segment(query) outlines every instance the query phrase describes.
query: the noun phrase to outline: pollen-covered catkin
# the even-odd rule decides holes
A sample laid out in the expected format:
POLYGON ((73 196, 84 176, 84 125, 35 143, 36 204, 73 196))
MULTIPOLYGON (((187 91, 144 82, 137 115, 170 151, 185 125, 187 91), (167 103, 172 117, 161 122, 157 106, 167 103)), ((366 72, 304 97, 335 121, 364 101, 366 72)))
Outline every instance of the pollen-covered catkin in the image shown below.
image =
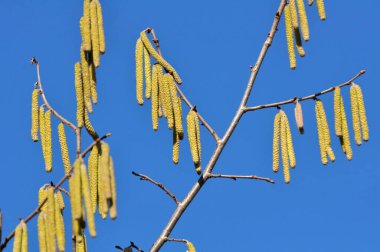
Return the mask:
POLYGON ((346 115, 344 107, 343 99, 341 96, 341 111, 342 129, 342 137, 344 149, 346 156, 348 160, 352 160, 352 155, 353 157, 352 150, 350 140, 348 127, 347 122, 346 115))
POLYGON ((47 110, 45 113, 45 151, 45 168, 47 172, 51 172, 52 170, 52 134, 51 115, 51 110, 47 110))
POLYGON ((140 34, 140 38, 144 45, 144 46, 148 51, 151 56, 166 70, 171 74, 172 74, 175 80, 179 85, 180 83, 181 85, 182 81, 180 77, 174 68, 157 52, 152 45, 149 40, 144 30, 140 34))
MULTIPOLYGON (((183 128, 182 119, 183 115, 182 108, 182 101, 180 97, 177 97, 177 101, 179 110, 179 114, 181 119, 182 128, 183 128)), ((178 133, 180 141, 181 140, 183 140, 184 136, 184 130, 182 130, 182 131, 178 133)))
POLYGON ((339 86, 334 88, 334 114, 335 130, 335 134, 339 137, 343 136, 342 135, 342 120, 341 109, 342 111, 341 104, 341 91, 339 86))
POLYGON ((111 188, 111 192, 112 196, 110 208, 110 215, 111 219, 116 219, 117 217, 117 210, 116 191, 116 183, 114 167, 114 163, 112 157, 110 157, 109 165, 109 169, 111 188))
POLYGON ((357 91, 355 87, 355 84, 352 84, 350 88, 350 95, 351 109, 353 126, 354 134, 354 138, 357 145, 361 145, 362 143, 362 139, 360 127, 359 112, 358 102, 357 95, 357 91))
POLYGON ((66 173, 70 170, 71 166, 68 149, 65 131, 63 122, 58 125, 58 133, 62 159, 65 172, 66 173))
POLYGON ((46 189, 47 191, 47 224, 49 232, 47 232, 48 241, 50 250, 52 251, 56 251, 55 232, 56 231, 55 226, 55 204, 54 193, 54 189, 51 185, 46 189))
POLYGON ((356 89, 358 102, 359 116, 364 142, 369 140, 369 132, 368 123, 366 115, 366 113, 362 91, 359 85, 356 85, 355 87, 356 89))
POLYGON ((136 97, 139 105, 143 105, 144 102, 143 97, 143 55, 144 47, 142 42, 140 38, 139 38, 136 43, 135 53, 136 69, 136 97))
POLYGON ((43 152, 44 162, 46 159, 46 142, 45 138, 46 134, 45 129, 45 114, 44 105, 41 105, 39 109, 39 123, 40 139, 42 151, 43 152))
POLYGON ((91 152, 88 159, 88 164, 89 176, 90 188, 91 196, 92 208, 94 214, 95 212, 97 207, 98 191, 98 176, 98 155, 99 157, 98 145, 95 145, 91 151, 91 152))
POLYGON ((295 118, 297 127, 300 133, 300 134, 304 134, 304 129, 303 116, 301 104, 300 104, 297 99, 295 107, 295 118))
POLYGON ((95 227, 94 214, 92 208, 91 196, 89 184, 86 167, 84 163, 82 162, 80 167, 80 171, 82 195, 84 199, 84 201, 86 213, 85 215, 87 219, 87 225, 89 229, 89 232, 92 237, 96 237, 96 231, 95 227))
POLYGON ((174 118, 174 126, 176 131, 178 135, 182 134, 183 136, 183 128, 181 112, 178 101, 177 99, 178 99, 175 82, 172 76, 170 75, 168 75, 168 84, 170 91, 171 105, 172 103, 174 118))
POLYGON ((279 149, 280 131, 281 117, 281 113, 277 113, 274 119, 273 141, 273 163, 272 167, 274 172, 278 172, 279 168, 279 149))
POLYGON ((319 16, 321 20, 325 20, 326 18, 325 8, 324 4, 324 0, 316 0, 316 4, 318 11, 319 16))
POLYGON ((105 39, 104 31, 103 16, 102 9, 101 5, 99 1, 95 1, 97 8, 97 17, 98 25, 99 43, 99 50, 101 54, 104 54, 106 50, 106 46, 105 39))
POLYGON ((286 128, 286 131, 287 147, 289 157, 290 165, 293 168, 295 168, 296 164, 296 160, 293 143, 292 138, 292 136, 288 119, 285 113, 283 113, 284 120, 286 128))
POLYGON ((63 252, 65 251, 65 230, 63 217, 62 212, 62 210, 60 206, 61 205, 60 200, 61 202, 60 198, 63 195, 55 193, 55 224, 56 236, 58 251, 63 252))
POLYGON ((100 66, 100 53, 99 34, 98 23, 97 10, 97 6, 95 2, 96 1, 91 1, 90 6, 90 10, 91 30, 91 39, 92 53, 93 61, 94 65, 96 68, 100 66))
POLYGON ((47 250, 46 232, 46 226, 45 228, 46 222, 45 224, 46 218, 46 214, 43 212, 41 212, 38 216, 37 225, 38 233, 39 247, 39 251, 42 252, 51 252, 47 250))
POLYGON ((152 98, 151 102, 151 106, 152 110, 151 109, 152 117, 152 126, 154 131, 157 131, 158 129, 158 120, 159 100, 159 96, 158 77, 158 73, 157 64, 155 64, 154 66, 153 64, 152 77, 152 93, 151 98, 152 98))
POLYGON ((91 94, 92 102, 95 104, 97 104, 98 100, 98 96, 96 86, 97 86, 96 73, 95 67, 93 63, 90 63, 89 66, 89 76, 90 80, 91 94))
POLYGON ((289 156, 287 140, 287 132, 285 112, 284 113, 281 109, 280 114, 281 112, 281 121, 280 125, 281 137, 281 151, 283 168, 284 176, 285 183, 290 183, 290 179, 289 162, 289 156))
POLYGON ((22 239, 21 246, 21 250, 19 251, 24 252, 28 252, 28 232, 26 224, 23 220, 20 224, 22 228, 22 236, 21 241, 22 239))
POLYGON ((31 111, 32 117, 31 136, 33 141, 36 142, 38 141, 38 127, 39 116, 38 99, 39 91, 38 89, 34 89, 32 93, 32 113, 31 111))
POLYGON ((59 190, 55 193, 55 197, 56 201, 58 204, 59 209, 62 210, 65 208, 65 205, 62 194, 59 190))
MULTIPOLYGON (((39 189, 38 196, 38 204, 40 207, 42 203, 43 203, 47 196, 46 185, 44 185, 39 189)), ((45 204, 41 207, 41 211, 43 212, 46 212, 47 208, 47 204, 45 204)))
POLYGON ((90 20, 90 0, 84 0, 83 15, 83 22, 81 22, 83 28, 82 29, 82 34, 83 47, 85 51, 91 51, 91 39, 90 20))
POLYGON ((292 25, 294 29, 298 29, 299 25, 298 22, 298 18, 295 0, 289 0, 289 3, 288 3, 290 10, 292 25))
POLYGON ((188 138, 190 146, 191 153, 194 165, 197 167, 200 162, 200 158, 199 156, 197 139, 196 132, 195 119, 196 121, 196 115, 195 111, 191 110, 190 110, 187 116, 187 128, 188 138))
POLYGON ((293 32, 293 28, 291 19, 291 15, 290 10, 288 5, 287 4, 284 8, 285 24, 286 37, 287 43, 288 51, 290 66, 291 69, 295 69, 296 67, 296 61, 294 47, 293 32))
POLYGON ((315 105, 316 123, 317 121, 318 137, 319 141, 321 158, 322 164, 326 165, 328 162, 326 150, 327 145, 325 137, 324 129, 322 121, 321 110, 320 112, 321 108, 320 103, 322 102, 319 100, 317 100, 315 105))
POLYGON ((77 125, 79 128, 83 127, 84 121, 84 104, 83 85, 81 75, 81 65, 78 61, 75 65, 75 85, 77 104, 77 112, 76 110, 77 125))
POLYGON ((82 207, 81 192, 81 175, 80 168, 82 160, 78 159, 74 162, 73 167, 73 173, 69 181, 70 195, 71 207, 73 220, 81 220, 83 217, 82 207))
POLYGON ((20 252, 21 250, 22 242, 22 238, 23 228, 22 230, 21 222, 16 228, 14 237, 13 252, 20 252))
POLYGON ((325 145, 326 146, 325 149, 327 155, 333 163, 335 160, 335 156, 333 151, 331 147, 331 141, 330 132, 329 128, 325 111, 322 101, 321 101, 318 103, 320 116, 323 130, 325 145))
POLYGON ((305 55, 305 51, 302 45, 302 41, 300 32, 299 27, 295 28, 294 27, 294 31, 296 42, 296 47, 297 51, 300 56, 300 57, 304 57, 305 55))
POLYGON ((110 162, 110 149, 108 144, 103 142, 102 141, 101 148, 101 153, 99 163, 100 161, 100 169, 102 174, 101 178, 103 181, 103 188, 104 192, 103 192, 107 201, 112 200, 112 196, 110 178, 109 168, 110 162))
POLYGON ((332 162, 335 162, 335 155, 331 147, 332 146, 327 146, 326 149, 326 153, 329 158, 332 162))
POLYGON ((80 52, 81 60, 81 71, 82 75, 83 87, 84 103, 86 108, 87 108, 88 112, 92 113, 93 110, 91 100, 91 86, 89 72, 89 65, 86 57, 86 53, 83 49, 83 45, 80 52))
POLYGON ((196 252, 195 248, 193 244, 194 243, 192 243, 188 241, 186 243, 188 250, 188 252, 196 252))
POLYGON ((95 140, 99 138, 99 136, 92 125, 87 111, 84 111, 84 124, 87 131, 91 137, 95 140))
POLYGON ((180 145, 180 141, 179 136, 175 127, 173 130, 173 136, 172 153, 172 160, 174 164, 178 164, 179 160, 180 145))
POLYGON ((151 65, 150 56, 147 50, 144 47, 143 51, 144 57, 144 66, 145 82, 146 86, 145 93, 145 97, 148 99, 150 99, 152 90, 152 82, 151 69, 151 65))
POLYGON ((174 122, 173 105, 171 101, 170 88, 169 83, 171 76, 169 73, 167 73, 163 75, 160 82, 160 88, 162 87, 164 97, 163 101, 164 111, 166 111, 165 114, 167 118, 168 124, 168 128, 172 129, 174 126, 174 122))
POLYGON ((304 3, 304 0, 297 0, 297 5, 299 13, 300 22, 300 26, 302 34, 304 40, 307 41, 310 39, 310 36, 308 22, 307 16, 304 3))

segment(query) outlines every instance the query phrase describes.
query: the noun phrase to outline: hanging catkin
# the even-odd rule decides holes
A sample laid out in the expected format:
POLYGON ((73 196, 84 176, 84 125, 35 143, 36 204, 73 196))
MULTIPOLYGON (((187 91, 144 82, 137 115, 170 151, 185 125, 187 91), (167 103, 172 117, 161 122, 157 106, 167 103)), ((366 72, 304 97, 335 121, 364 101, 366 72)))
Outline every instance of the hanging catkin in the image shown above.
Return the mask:
POLYGON ((14 238, 13 251, 14 252, 19 252, 21 251, 22 243, 22 237, 23 229, 21 223, 16 227, 14 238))
POLYGON ((110 178, 111 188, 111 192, 112 196, 110 208, 110 215, 111 219, 116 219, 117 217, 117 210, 116 191, 116 184, 114 167, 114 163, 112 157, 110 157, 109 168, 110 178))
POLYGON ((182 129, 183 130, 179 132, 178 135, 180 140, 183 140, 184 136, 184 132, 183 128, 182 119, 183 115, 182 110, 182 101, 180 97, 177 97, 177 101, 179 110, 179 118, 181 118, 182 129))
POLYGON ((274 172, 278 172, 279 168, 279 148, 280 132, 281 118, 281 114, 280 112, 276 114, 274 121, 273 140, 273 163, 272 167, 274 172))
POLYGON ((307 16, 304 3, 304 0, 297 0, 297 5, 299 13, 300 22, 300 26, 302 34, 304 40, 307 41, 310 39, 309 29, 307 16))
POLYGON ((357 95, 357 91, 354 85, 356 84, 352 84, 350 88, 350 93, 351 109, 353 125, 354 134, 354 138, 357 145, 361 145, 362 143, 362 139, 360 127, 359 113, 358 100, 357 95))
MULTIPOLYGON (((38 195, 38 205, 41 206, 41 205, 45 200, 47 196, 46 186, 49 186, 47 184, 43 185, 39 190, 38 195)), ((41 211, 42 211, 46 212, 47 208, 47 204, 46 203, 41 207, 41 211)))
POLYGON ((81 71, 82 75, 83 87, 84 103, 86 108, 87 108, 88 112, 92 113, 93 111, 91 100, 91 86, 89 72, 89 65, 86 57, 86 53, 83 49, 83 45, 81 48, 80 54, 81 58, 81 71))
POLYGON ((45 155, 46 153, 45 160, 45 168, 47 172, 51 172, 52 170, 52 134, 51 115, 51 110, 47 110, 45 113, 45 155))
POLYGON ((180 141, 179 136, 175 127, 173 130, 173 136, 172 153, 172 160, 174 164, 178 164, 179 160, 180 145, 180 141))
POLYGON ((63 217, 62 212, 62 210, 60 206, 63 203, 60 203, 61 201, 60 197, 62 197, 62 195, 57 193, 55 195, 55 226, 57 243, 58 251, 63 252, 65 251, 65 230, 63 217))
POLYGON ((150 99, 152 90, 152 82, 151 69, 151 65, 150 56, 147 50, 144 47, 143 51, 144 57, 144 66, 145 82, 146 86, 145 93, 145 97, 148 99, 150 99))
POLYGON ((90 79, 91 93, 92 102, 95 104, 97 104, 98 100, 98 96, 96 86, 97 86, 96 73, 95 67, 93 63, 90 63, 89 66, 89 75, 90 79))
POLYGON ((46 226, 45 228, 46 222, 45 224, 46 218, 46 214, 43 212, 41 212, 38 216, 38 221, 37 219, 38 224, 37 225, 38 233, 39 247, 39 251, 42 252, 49 252, 47 249, 46 232, 46 226))
POLYGON ((156 51, 150 42, 144 30, 140 34, 141 41, 143 42, 144 46, 148 51, 151 56, 168 72, 172 75, 177 83, 181 85, 182 81, 180 77, 173 67, 156 51))
POLYGON ((107 201, 112 200, 112 196, 110 178, 109 168, 110 162, 110 149, 108 144, 103 142, 102 141, 101 148, 101 153, 99 163, 100 161, 100 168, 102 176, 101 177, 103 181, 103 188, 104 192, 103 192, 107 201))
POLYGON ((54 189, 51 185, 46 189, 47 191, 47 203, 46 201, 47 207, 47 227, 49 231, 48 233, 47 231, 47 237, 48 237, 47 241, 49 244, 50 251, 56 251, 55 232, 56 231, 55 226, 55 204, 54 193, 54 189))
POLYGON ((200 145, 199 124, 197 116, 195 111, 194 110, 190 110, 187 116, 187 130, 191 153, 194 165, 196 169, 196 171, 199 175, 201 172, 201 158, 200 153, 201 155, 200 145))
POLYGON ((321 158, 322 164, 326 165, 328 162, 326 152, 327 142, 326 142, 324 129, 322 121, 321 110, 321 102, 320 100, 316 100, 315 108, 316 120, 317 121, 318 137, 319 141, 321 158))
POLYGON ((62 210, 65 208, 65 205, 62 194, 59 190, 55 193, 55 197, 56 201, 58 204, 59 209, 62 210))
POLYGON ((290 66, 291 69, 295 69, 296 67, 296 61, 294 48, 293 31, 292 20, 290 10, 288 5, 287 4, 284 8, 285 24, 286 36, 288 51, 290 66))
POLYGON ((99 138, 99 136, 92 125, 87 111, 84 111, 84 124, 87 131, 91 137, 95 140, 99 138))
POLYGON ((177 93, 176 89, 176 85, 174 80, 172 76, 171 75, 167 75, 168 81, 168 87, 169 85, 171 103, 173 108, 174 120, 174 126, 176 131, 178 135, 183 135, 183 126, 182 121, 181 110, 179 106, 177 93))
POLYGON ((329 128, 325 111, 322 101, 318 100, 321 101, 318 103, 320 116, 321 120, 322 128, 323 128, 324 140, 326 144, 325 150, 327 155, 332 162, 336 161, 335 160, 335 156, 333 151, 331 147, 331 141, 330 132, 329 128))
POLYGON ((66 173, 70 170, 71 166, 68 149, 65 131, 63 122, 58 125, 58 133, 62 159, 65 172, 66 173))
POLYGON ((143 105, 144 102, 143 97, 143 59, 144 53, 143 55, 144 48, 141 39, 139 38, 136 43, 135 53, 136 69, 136 97, 139 105, 143 105))
POLYGON ((305 51, 302 45, 302 41, 300 32, 299 27, 295 28, 294 27, 294 32, 296 40, 296 45, 297 51, 300 57, 304 57, 305 55, 305 51))
POLYGON ((304 134, 304 129, 303 116, 301 104, 300 104, 297 99, 295 106, 295 118, 297 127, 300 133, 300 134, 304 134))
POLYGON ((85 215, 87 219, 87 225, 89 229, 89 232, 92 237, 96 237, 95 223, 94 218, 94 214, 92 208, 91 196, 89 184, 86 167, 84 163, 82 162, 80 167, 81 187, 82 194, 84 201, 86 213, 85 215))
POLYGON ((341 91, 339 86, 334 88, 334 114, 335 130, 335 134, 339 137, 343 136, 342 135, 342 127, 341 102, 341 91))
POLYGON ((290 11, 291 17, 292 25, 294 29, 298 29, 299 25, 298 22, 298 18, 296 6, 295 0, 289 0, 289 3, 288 3, 290 11))
POLYGON ((188 250, 188 252, 196 252, 195 248, 193 244, 194 243, 192 243, 188 241, 186 243, 188 250))
POLYGON ((360 86, 355 84, 355 85, 357 96, 358 101, 359 117, 364 141, 368 141, 369 139, 369 132, 368 123, 366 115, 366 112, 365 108, 363 95, 360 86))
POLYGON ((324 4, 324 0, 316 0, 316 4, 318 11, 319 16, 321 20, 325 20, 326 18, 325 8, 324 4))
POLYGON ((91 39, 90 20, 90 0, 84 0, 83 15, 83 22, 81 22, 83 29, 82 35, 83 47, 85 51, 91 51, 91 39))
POLYGON ((78 159, 74 162, 73 167, 73 173, 69 181, 70 194, 70 198, 72 213, 73 220, 81 220, 83 216, 82 211, 81 189, 81 175, 80 168, 82 160, 78 159))
POLYGON ((83 85, 81 75, 81 65, 78 61, 75 65, 75 85, 77 104, 77 109, 76 113, 77 123, 79 128, 83 127, 84 121, 83 123, 84 115, 84 104, 83 85))
POLYGON ((46 142, 45 121, 45 114, 44 105, 41 105, 39 109, 39 124, 40 138, 41 146, 45 163, 46 163, 46 142))
POLYGON ((152 86, 151 105, 152 111, 151 109, 152 117, 152 126, 154 131, 157 131, 158 129, 158 120, 159 100, 159 96, 158 77, 158 65, 156 64, 153 65, 152 76, 152 86))
POLYGON ((89 175, 90 187, 91 197, 92 207, 93 213, 95 213, 97 206, 98 190, 98 185, 97 180, 98 182, 98 156, 99 154, 98 149, 98 145, 95 145, 91 151, 91 152, 88 159, 88 165, 89 175))
POLYGON ((75 252, 85 252, 87 251, 86 240, 85 236, 86 235, 82 234, 77 237, 80 238, 76 240, 75 245, 75 252))
POLYGON ((104 54, 106 50, 105 38, 104 31, 103 17, 102 8, 100 3, 98 0, 96 1, 95 1, 97 8, 97 17, 98 25, 99 43, 99 50, 101 54, 104 54))
POLYGON ((289 162, 289 156, 287 140, 287 132, 286 121, 287 119, 285 114, 286 113, 281 110, 280 112, 281 114, 281 121, 280 125, 281 137, 281 152, 283 168, 284 176, 285 183, 290 183, 290 179, 289 162))
POLYGON ((343 145, 342 147, 345 153, 348 160, 352 160, 352 151, 349 134, 347 122, 346 115, 344 107, 343 99, 342 97, 340 98, 341 102, 341 111, 342 129, 342 139, 343 145))
MULTIPOLYGON (((292 136, 288 119, 285 113, 283 113, 284 120, 286 129, 286 140, 288 153, 289 157, 290 165, 292 168, 295 168, 296 164, 296 160, 293 143, 292 138, 292 136)), ((283 123, 282 121, 281 123, 283 123)))
POLYGON ((167 73, 163 75, 160 82, 160 90, 162 87, 163 93, 163 103, 165 114, 167 118, 168 124, 168 128, 172 129, 174 126, 174 122, 173 105, 171 101, 170 88, 169 83, 171 76, 171 75, 167 73))
POLYGON ((20 224, 22 228, 22 236, 21 241, 22 239, 21 246, 21 252, 28 252, 28 232, 26 223, 23 221, 22 220, 20 224))
POLYGON ((39 89, 34 89, 32 93, 32 112, 31 110, 32 117, 31 136, 33 141, 36 142, 38 141, 38 127, 39 116, 38 111, 39 113, 38 102, 39 89))
POLYGON ((93 61, 94 65, 96 68, 100 66, 100 53, 99 34, 98 23, 97 10, 97 6, 95 2, 96 1, 91 1, 90 6, 90 10, 91 30, 91 41, 92 51, 93 61))

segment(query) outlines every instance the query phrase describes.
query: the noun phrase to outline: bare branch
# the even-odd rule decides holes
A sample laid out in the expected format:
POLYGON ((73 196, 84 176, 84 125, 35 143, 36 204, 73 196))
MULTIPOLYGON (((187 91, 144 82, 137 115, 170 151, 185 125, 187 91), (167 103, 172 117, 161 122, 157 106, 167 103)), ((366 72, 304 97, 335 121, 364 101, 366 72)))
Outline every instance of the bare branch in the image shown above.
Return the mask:
POLYGON ((169 238, 165 238, 166 241, 173 242, 188 243, 188 240, 184 239, 169 238))
POLYGON ((133 171, 132 170, 132 174, 141 178, 139 179, 142 180, 148 181, 152 183, 162 189, 168 196, 172 198, 177 205, 181 204, 180 203, 174 195, 160 183, 155 181, 147 176, 142 174, 137 173, 133 171))
POLYGON ((131 245, 129 246, 136 249, 140 252, 145 252, 137 246, 132 242, 130 242, 131 245))
POLYGON ((226 178, 235 180, 239 179, 243 179, 260 180, 265 181, 274 184, 275 182, 275 181, 269 178, 266 178, 253 175, 233 175, 215 174, 208 174, 208 178, 226 178))
POLYGON ((63 193, 67 195, 69 197, 70 197, 70 193, 68 191, 61 187, 59 187, 58 190, 63 193))
POLYGON ((279 106, 294 103, 297 99, 299 102, 303 101, 317 98, 319 96, 332 92, 338 87, 342 87, 350 85, 356 79, 362 75, 366 72, 365 70, 361 70, 361 71, 349 80, 348 81, 338 85, 329 88, 318 93, 302 97, 296 97, 283 101, 275 103, 267 104, 251 107, 246 107, 244 110, 245 112, 258 110, 268 108, 278 107, 279 106))

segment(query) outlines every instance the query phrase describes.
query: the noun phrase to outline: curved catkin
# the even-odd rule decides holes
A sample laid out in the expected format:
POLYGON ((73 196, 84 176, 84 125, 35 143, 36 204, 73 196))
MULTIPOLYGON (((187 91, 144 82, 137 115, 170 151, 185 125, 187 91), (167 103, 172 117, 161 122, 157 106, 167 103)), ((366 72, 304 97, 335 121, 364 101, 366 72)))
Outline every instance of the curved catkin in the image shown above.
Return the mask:
POLYGON ((362 91, 359 85, 355 85, 356 90, 357 94, 358 103, 359 115, 362 132, 364 141, 368 141, 369 139, 369 132, 368 123, 366 115, 366 113, 362 91))
POLYGON ((296 6, 295 0, 289 0, 289 3, 288 3, 290 10, 292 25, 294 29, 298 29, 299 25, 298 22, 298 18, 296 6))
POLYGON ((334 114, 335 130, 335 134, 339 137, 343 136, 342 135, 342 127, 341 104, 341 91, 339 86, 334 88, 334 114))
POLYGON ((81 179, 82 195, 84 199, 84 201, 86 213, 85 215, 87 219, 87 225, 91 236, 94 237, 96 236, 95 223, 94 218, 94 214, 92 209, 92 205, 90 189, 89 184, 86 167, 84 163, 82 162, 80 167, 80 171, 81 175, 80 174, 81 179))
POLYGON ((345 153, 348 160, 352 160, 352 155, 353 157, 352 150, 350 140, 348 127, 347 122, 346 115, 344 107, 343 99, 341 96, 341 102, 342 128, 342 139, 345 153))
POLYGON ((319 16, 321 20, 325 20, 326 18, 325 8, 324 4, 324 0, 316 0, 316 4, 318 11, 319 16))
POLYGON ((307 16, 304 3, 304 0, 297 0, 297 5, 299 13, 300 22, 300 26, 302 34, 304 40, 307 41, 310 39, 309 29, 307 16))
POLYGON ((97 84, 96 73, 95 67, 93 63, 89 63, 89 67, 88 69, 90 82, 90 86, 92 102, 95 104, 99 103, 98 102, 98 98, 97 87, 96 88, 97 84))
POLYGON ((99 34, 98 23, 97 10, 97 6, 95 2, 96 1, 91 1, 90 6, 90 11, 91 31, 91 38, 92 54, 94 65, 96 68, 100 66, 100 53, 99 34))
POLYGON ((109 168, 110 162, 110 149, 108 144, 103 142, 102 141, 101 148, 101 153, 99 163, 100 161, 100 169, 102 173, 101 179, 103 180, 103 188, 104 192, 103 192, 107 201, 112 200, 112 196, 110 178, 109 168))
POLYGON ((23 221, 21 221, 20 226, 21 224, 22 232, 22 236, 21 241, 22 239, 21 246, 21 250, 19 251, 24 252, 28 252, 28 232, 26 223, 23 221))
POLYGON ((159 100, 159 96, 158 77, 158 73, 157 64, 155 64, 154 66, 153 64, 152 77, 152 84, 151 105, 152 111, 151 109, 152 117, 152 126, 154 131, 157 131, 158 129, 158 120, 159 100))
POLYGON ((150 56, 147 50, 144 47, 143 51, 144 57, 144 66, 145 80, 146 86, 145 93, 145 97, 148 99, 150 99, 152 90, 152 82, 151 65, 150 56))
POLYGON ((287 134, 286 119, 285 114, 282 110, 280 111, 281 115, 281 121, 280 125, 281 139, 281 152, 283 168, 284 176, 285 183, 290 183, 290 179, 289 162, 288 146, 287 141, 287 134))
POLYGON ((140 38, 139 38, 136 43, 135 53, 136 69, 136 95, 137 101, 139 105, 143 105, 144 102, 143 97, 143 51, 144 49, 143 44, 140 38))
POLYGON ((84 104, 83 85, 81 75, 81 65, 78 61, 75 65, 75 85, 77 104, 77 112, 76 110, 77 125, 79 128, 83 127, 84 121, 84 104))
POLYGON ((272 167, 274 172, 278 172, 279 168, 279 149, 280 131, 281 117, 281 113, 277 113, 274 119, 273 141, 273 163, 272 167))
POLYGON ((350 88, 350 95, 351 109, 353 126, 354 134, 354 138, 357 145, 361 145, 362 144, 362 140, 360 127, 359 112, 358 102, 357 93, 355 86, 354 85, 356 84, 352 84, 350 88))
POLYGON ((14 238, 13 251, 14 252, 19 252, 21 251, 22 241, 22 237, 23 231, 21 223, 16 227, 14 238))
POLYGON ((182 119, 181 110, 179 106, 177 93, 176 89, 176 85, 174 80, 172 76, 170 75, 168 75, 168 84, 170 92, 171 103, 173 108, 174 122, 174 126, 176 131, 178 135, 183 135, 183 128, 182 119))
POLYGON ((38 130, 39 124, 38 126, 39 116, 38 99, 39 91, 38 89, 34 89, 32 93, 32 113, 31 111, 32 117, 31 136, 33 141, 36 142, 38 141, 38 130))
POLYGON ((84 124, 87 131, 91 137, 95 140, 99 138, 99 136, 92 125, 87 111, 84 111, 84 124))
POLYGON ((179 162, 180 143, 179 135, 178 134, 175 127, 175 129, 173 129, 173 136, 172 153, 172 160, 174 164, 178 164, 179 162))
POLYGON ((41 105, 39 109, 39 127, 41 143, 42 153, 43 151, 44 162, 46 158, 46 142, 45 138, 46 134, 45 129, 45 114, 44 105, 41 105))
POLYGON ((303 116, 301 104, 297 101, 295 107, 295 116, 296 124, 300 134, 304 134, 304 129, 303 116))
POLYGON ((47 172, 51 172, 52 170, 52 134, 51 115, 51 110, 47 110, 45 113, 45 151, 45 168, 47 172))
POLYGON ((92 113, 93 111, 91 100, 91 86, 89 72, 89 65, 86 57, 86 53, 83 49, 83 45, 80 52, 81 60, 81 69, 83 85, 83 90, 84 102, 86 109, 87 107, 88 112, 92 113))
POLYGON ((71 166, 68 149, 65 131, 63 122, 58 125, 58 133, 62 159, 65 172, 66 173, 70 170, 71 166))
MULTIPOLYGON (((283 113, 284 120, 286 128, 286 131, 287 147, 289 157, 290 165, 293 168, 295 168, 296 164, 296 160, 293 143, 292 138, 292 136, 290 128, 288 119, 285 113, 283 113)), ((281 123, 283 123, 282 121, 281 123)))
POLYGON ((55 234, 56 229, 55 228, 55 207, 54 188, 51 186, 45 190, 47 190, 47 224, 49 232, 47 234, 48 239, 47 240, 49 244, 49 247, 51 251, 56 251, 55 234))
POLYGON ((298 53, 300 57, 304 57, 305 55, 305 51, 302 45, 302 41, 300 32, 299 28, 294 28, 294 32, 296 40, 296 48, 298 53))
POLYGON ((116 183, 114 167, 114 163, 112 157, 110 157, 109 170, 111 187, 112 199, 111 199, 110 214, 111 219, 116 219, 117 217, 117 209, 116 190, 116 183))
POLYGON ((200 163, 200 159, 197 145, 196 128, 195 124, 195 120, 196 116, 194 111, 192 110, 190 110, 188 114, 186 119, 187 121, 187 130, 189 143, 192 157, 193 163, 196 165, 200 163))
POLYGON ((70 194, 70 198, 72 213, 73 220, 81 220, 83 216, 82 211, 81 189, 81 176, 80 168, 82 160, 78 159, 74 162, 73 167, 73 173, 69 181, 70 194))
POLYGON ((284 8, 285 24, 286 37, 287 43, 289 60, 291 69, 295 69, 296 67, 296 61, 294 47, 293 32, 293 28, 291 18, 290 10, 288 5, 287 4, 284 8))
POLYGON ((89 176, 90 188, 91 196, 92 208, 94 214, 95 212, 97 207, 98 191, 98 164, 98 157, 99 153, 97 144, 95 145, 91 151, 91 152, 88 159, 88 164, 89 176))
POLYGON ((173 105, 171 99, 169 82, 171 77, 170 74, 167 73, 162 76, 160 83, 160 88, 162 87, 164 97, 163 102, 164 110, 167 118, 168 124, 168 128, 172 129, 174 126, 174 122, 173 105))
POLYGON ((84 0, 83 15, 83 36, 82 38, 83 42, 84 50, 89 51, 91 51, 91 40, 90 21, 90 0, 84 0))
POLYGON ((327 147, 325 136, 320 109, 321 109, 320 102, 322 101, 318 100, 317 99, 315 106, 315 110, 317 126, 319 143, 320 147, 321 160, 322 164, 326 165, 328 162, 326 152, 326 145, 327 147))
POLYGON ((103 16, 102 9, 101 5, 99 1, 95 1, 97 9, 97 21, 98 25, 99 43, 99 50, 101 54, 104 54, 106 50, 106 46, 105 39, 104 31, 103 16))
POLYGON ((43 212, 38 215, 37 224, 38 235, 39 245, 39 251, 42 252, 51 252, 47 250, 46 232, 45 222, 46 220, 45 216, 47 215, 43 212))
POLYGON ((65 251, 65 230, 63 216, 61 210, 60 203, 61 205, 60 200, 58 194, 55 194, 55 224, 56 236, 58 251, 63 252, 65 251))
POLYGON ((150 42, 144 30, 140 34, 140 38, 144 45, 144 46, 148 51, 151 56, 168 72, 172 75, 177 83, 181 85, 182 81, 180 77, 173 67, 156 51, 150 42))
POLYGON ((186 243, 188 250, 188 252, 196 252, 195 248, 193 244, 194 243, 192 243, 188 241, 186 243))

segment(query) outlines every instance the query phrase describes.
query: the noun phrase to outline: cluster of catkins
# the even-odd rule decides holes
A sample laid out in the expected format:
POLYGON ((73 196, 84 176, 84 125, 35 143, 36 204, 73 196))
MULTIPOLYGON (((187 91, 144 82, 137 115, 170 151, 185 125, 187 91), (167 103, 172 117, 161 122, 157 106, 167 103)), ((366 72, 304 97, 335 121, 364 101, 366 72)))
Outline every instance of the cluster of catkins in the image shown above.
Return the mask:
MULTIPOLYGON (((182 120, 182 103, 181 98, 178 94, 176 85, 183 82, 176 71, 154 48, 147 36, 146 31, 140 32, 140 37, 137 41, 136 46, 136 95, 138 104, 143 105, 144 101, 144 90, 143 86, 145 78, 145 99, 151 99, 152 109, 152 120, 153 130, 158 131, 158 119, 164 116, 167 120, 168 128, 173 130, 173 147, 172 160, 177 165, 179 161, 179 156, 180 142, 184 137, 184 132, 182 120), (151 65, 151 56, 156 60, 155 64, 151 65)), ((201 154, 200 133, 198 117, 194 107, 189 112, 187 116, 187 128, 192 157, 197 173, 201 174, 201 154)))
MULTIPOLYGON (((298 53, 300 57, 305 57, 305 51, 302 45, 302 40, 309 41, 310 37, 308 22, 304 1, 305 0, 289 0, 289 3, 285 6, 284 10, 285 24, 285 28, 288 50, 290 65, 291 70, 296 68, 296 59, 294 47, 294 38, 295 36, 296 48, 298 53), (301 32, 302 34, 302 39, 301 38, 301 32)), ((325 21, 326 16, 324 4, 324 0, 316 0, 316 3, 320 19, 325 21)), ((309 0, 307 4, 311 5, 313 4, 313 0, 309 0)))
MULTIPOLYGON (((273 148, 273 171, 276 172, 279 170, 279 152, 280 150, 279 143, 281 143, 281 150, 284 175, 286 184, 290 182, 289 165, 294 168, 296 163, 291 134, 288 121, 284 111, 280 110, 276 115, 274 121, 273 148)), ((362 145, 362 140, 369 141, 369 132, 362 92, 360 87, 356 83, 351 83, 350 92, 350 96, 353 128, 355 141, 357 145, 362 145)), ((352 160, 352 151, 347 120, 340 86, 334 87, 334 109, 335 133, 339 139, 342 149, 348 160, 352 160)), ((329 158, 333 163, 335 160, 335 155, 331 145, 331 140, 329 128, 325 111, 322 101, 315 97, 315 111, 320 149, 321 160, 322 164, 326 165, 329 158)), ((301 134, 304 134, 304 128, 301 104, 296 99, 295 114, 296 124, 301 134)))

